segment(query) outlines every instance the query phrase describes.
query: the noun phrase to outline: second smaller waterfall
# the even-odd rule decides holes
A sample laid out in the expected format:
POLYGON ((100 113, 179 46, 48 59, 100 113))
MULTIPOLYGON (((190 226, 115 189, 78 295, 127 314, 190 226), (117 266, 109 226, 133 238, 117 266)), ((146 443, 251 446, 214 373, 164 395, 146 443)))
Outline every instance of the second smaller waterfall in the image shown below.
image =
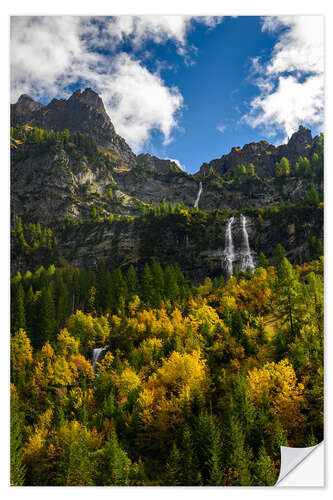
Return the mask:
POLYGON ((241 215, 241 223, 243 240, 242 244, 242 248, 240 254, 241 259, 240 264, 240 271, 245 272, 249 267, 253 274, 255 267, 250 247, 249 243, 249 239, 247 229, 247 220, 245 216, 241 215))
POLYGON ((199 191, 198 189, 197 197, 194 204, 194 208, 198 207, 198 205, 202 191, 202 183, 200 180, 199 187, 199 191))
POLYGON ((97 365, 96 367, 96 365, 100 358, 103 352, 107 350, 109 348, 109 344, 105 346, 100 348, 97 348, 93 349, 92 354, 92 366, 95 373, 96 374, 97 365))

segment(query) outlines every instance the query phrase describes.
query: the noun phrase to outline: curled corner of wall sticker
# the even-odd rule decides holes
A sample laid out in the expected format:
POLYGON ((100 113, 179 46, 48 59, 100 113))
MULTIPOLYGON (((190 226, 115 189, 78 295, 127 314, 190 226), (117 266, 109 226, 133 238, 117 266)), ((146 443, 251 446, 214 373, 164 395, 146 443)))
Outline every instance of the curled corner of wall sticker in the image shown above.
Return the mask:
POLYGON ((275 485, 279 487, 325 487, 324 460, 324 440, 322 442, 314 446, 303 448, 297 448, 281 446, 281 464, 279 477, 275 485))

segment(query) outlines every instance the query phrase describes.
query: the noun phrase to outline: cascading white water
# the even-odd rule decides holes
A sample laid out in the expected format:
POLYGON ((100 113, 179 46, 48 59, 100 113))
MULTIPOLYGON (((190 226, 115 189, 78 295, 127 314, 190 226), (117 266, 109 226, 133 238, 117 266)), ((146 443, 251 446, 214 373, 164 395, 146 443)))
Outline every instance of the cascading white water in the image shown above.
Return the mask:
POLYGON ((245 272, 249 267, 253 274, 255 267, 250 247, 249 243, 249 239, 247 229, 247 221, 246 217, 241 214, 241 222, 243 239, 241 252, 240 253, 241 260, 240 261, 240 271, 245 272))
POLYGON ((100 358, 101 354, 109 348, 109 344, 105 346, 100 348, 97 348, 93 349, 92 354, 92 366, 94 370, 95 374, 96 372, 96 364, 100 358))
POLYGON ((232 275, 233 273, 233 263, 235 259, 235 255, 233 242, 232 231, 232 226, 234 222, 234 217, 232 217, 228 220, 225 235, 225 245, 224 256, 226 269, 228 273, 228 274, 232 275))
POLYGON ((197 197, 194 204, 194 208, 198 207, 198 205, 202 191, 202 183, 200 180, 199 187, 199 191, 198 189, 197 197))

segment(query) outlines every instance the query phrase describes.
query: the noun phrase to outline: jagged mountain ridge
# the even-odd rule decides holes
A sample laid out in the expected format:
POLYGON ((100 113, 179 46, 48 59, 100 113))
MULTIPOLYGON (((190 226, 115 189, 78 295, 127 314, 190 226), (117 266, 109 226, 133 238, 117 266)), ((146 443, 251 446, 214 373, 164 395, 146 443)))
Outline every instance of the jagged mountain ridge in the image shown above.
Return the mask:
POLYGON ((233 168, 240 164, 247 166, 251 163, 255 164, 257 174, 262 177, 272 177, 274 174, 276 162, 281 161, 282 157, 286 157, 290 161, 291 165, 295 165, 300 156, 304 156, 311 157, 316 147, 318 136, 312 139, 311 131, 304 127, 300 127, 299 130, 292 135, 287 144, 275 146, 263 140, 256 143, 254 142, 246 144, 242 147, 233 147, 230 153, 223 155, 221 158, 212 160, 208 163, 204 163, 199 170, 202 177, 212 168, 220 175, 231 174, 233 168))
MULTIPOLYGON (((155 257, 167 262, 176 259, 194 279, 221 272, 221 258, 228 212, 215 213, 215 209, 236 211, 253 210, 255 220, 260 220, 258 209, 277 206, 283 201, 300 202, 309 188, 310 180, 296 177, 273 178, 275 162, 286 156, 294 166, 300 155, 310 157, 317 147, 318 138, 312 138, 310 130, 302 128, 291 137, 288 144, 276 147, 265 141, 248 144, 206 164, 193 176, 184 172, 174 162, 147 154, 135 155, 125 141, 117 134, 99 96, 90 89, 75 92, 68 100, 53 100, 45 106, 24 95, 12 106, 11 125, 31 133, 33 127, 59 131, 67 129, 73 134, 80 132, 94 139, 97 145, 91 154, 80 147, 71 135, 67 148, 61 140, 48 144, 11 137, 11 213, 14 228, 20 215, 25 223, 38 222, 53 229, 59 243, 60 252, 68 264, 95 266, 99 258, 104 257, 113 265, 139 264, 155 257), (163 199, 175 203, 183 202, 186 207, 193 207, 197 197, 200 181, 203 187, 199 202, 199 208, 206 211, 190 217, 184 212, 169 216, 162 220, 142 216, 143 208, 161 203, 163 199), (234 168, 241 163, 255 165, 257 176, 242 175, 237 179, 233 178, 234 168), (114 223, 108 219, 109 214, 139 215, 138 219, 117 219, 114 223), (73 230, 68 232, 63 223, 66 219, 73 221, 73 230)), ((304 221, 296 210, 279 222, 279 215, 266 213, 263 222, 248 225, 252 248, 257 255, 263 250, 268 256, 273 256, 273 248, 278 242, 282 243, 293 261, 300 262, 311 257, 308 240, 314 235, 318 240, 322 239, 322 210, 309 210, 304 221)), ((44 262, 38 252, 33 263, 31 253, 18 254, 12 245, 12 271, 34 268, 44 262)), ((322 181, 316 179, 317 187, 322 191, 322 181)))
POLYGON ((92 136, 101 150, 112 154, 112 162, 103 163, 89 160, 76 150, 71 153, 59 147, 38 153, 34 146, 26 146, 26 150, 22 156, 22 145, 12 143, 12 211, 14 216, 27 214, 30 218, 37 214, 48 222, 50 218, 87 216, 91 211, 88 200, 81 196, 88 182, 93 184, 91 191, 105 198, 101 204, 102 213, 110 211, 116 213, 135 214, 139 203, 158 204, 164 199, 176 203, 182 202, 187 206, 193 206, 198 190, 200 179, 204 185, 199 204, 200 209, 237 209, 243 206, 259 207, 279 203, 282 199, 296 202, 303 197, 306 186, 302 180, 291 178, 282 187, 266 180, 273 175, 275 162, 286 156, 295 164, 300 155, 311 155, 316 146, 317 138, 312 138, 310 130, 302 128, 292 136, 287 144, 276 147, 265 141, 248 144, 241 148, 233 148, 230 153, 203 165, 197 173, 193 175, 182 172, 174 162, 146 154, 135 155, 125 141, 116 133, 111 120, 106 112, 102 99, 92 89, 88 88, 82 92, 78 90, 68 99, 54 99, 46 106, 35 101, 26 95, 22 95, 16 104, 11 105, 11 125, 28 125, 58 131, 69 129, 71 133, 80 132, 92 136), (236 183, 225 182, 220 178, 231 179, 235 165, 254 163, 257 173, 262 179, 241 176, 236 183), (111 185, 120 204, 109 203, 107 191, 111 185), (42 185, 47 185, 48 198, 46 198, 42 185))
MULTIPOLYGON (((135 155, 124 139, 117 134, 110 118, 106 111, 102 100, 99 95, 90 88, 86 88, 83 92, 79 90, 75 91, 68 99, 52 99, 47 106, 35 101, 29 96, 25 94, 21 95, 17 102, 11 105, 11 125, 26 124, 50 130, 60 131, 66 128, 73 132, 81 132, 93 137, 99 145, 120 157, 126 165, 131 166, 137 162, 141 164, 144 163, 152 169, 163 168, 163 163, 168 161, 146 154, 135 155)), ((301 127, 298 131, 293 134, 287 144, 275 146, 264 140, 247 144, 242 147, 233 147, 229 154, 224 154, 221 158, 212 160, 208 163, 203 163, 196 175, 203 177, 212 166, 218 174, 223 175, 239 164, 245 164, 254 163, 259 176, 266 177, 271 177, 274 173, 275 162, 280 160, 285 155, 293 165, 300 156, 311 155, 316 144, 317 137, 313 138, 309 129, 301 127)))

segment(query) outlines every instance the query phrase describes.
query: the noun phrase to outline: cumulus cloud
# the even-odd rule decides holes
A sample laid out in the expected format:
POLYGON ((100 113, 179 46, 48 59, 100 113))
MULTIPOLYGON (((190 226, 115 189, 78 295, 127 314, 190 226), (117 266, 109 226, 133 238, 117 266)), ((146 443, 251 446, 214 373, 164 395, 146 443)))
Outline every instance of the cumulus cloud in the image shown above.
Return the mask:
POLYGON ((205 25, 210 28, 213 28, 222 21, 223 17, 213 16, 200 16, 196 17, 175 15, 147 15, 145 16, 118 16, 109 18, 106 24, 103 24, 103 31, 105 36, 111 36, 114 42, 118 43, 126 41, 130 41, 133 46, 140 48, 147 40, 151 40, 156 43, 165 43, 171 40, 183 48, 186 44, 186 36, 193 28, 195 22, 205 25))
POLYGON ((252 60, 252 71, 256 74, 255 83, 261 93, 250 102, 250 112, 245 116, 245 120, 253 127, 262 126, 269 135, 274 135, 282 131, 288 137, 296 130, 300 124, 311 126, 320 126, 323 122, 324 91, 323 30, 323 16, 283 16, 281 17, 267 17, 263 19, 262 29, 278 36, 269 61, 265 63, 257 57, 252 60))
POLYGON ((164 43, 170 39, 184 46, 187 32, 190 28, 191 22, 191 18, 187 16, 155 16, 149 15, 147 16, 118 16, 110 19, 104 27, 104 31, 109 35, 117 42, 122 42, 129 39, 134 46, 141 47, 145 41, 149 39, 157 43, 164 43))
POLYGON ((183 98, 177 87, 166 87, 159 76, 151 73, 138 61, 123 53, 115 58, 112 65, 112 74, 106 82, 99 78, 98 85, 105 100, 107 109, 113 122, 117 125, 117 130, 120 135, 126 138, 136 151, 148 140, 150 131, 154 129, 160 130, 164 137, 164 144, 168 144, 171 139, 171 132, 177 125, 177 112, 182 108, 183 98))
POLYGON ((324 69, 323 36, 323 16, 283 16, 269 20, 266 18, 263 23, 262 29, 274 33, 281 29, 282 31, 280 38, 274 47, 271 61, 268 65, 267 70, 269 74, 278 74, 285 71, 290 72, 292 71, 301 72, 322 73, 324 69))
POLYGON ((62 16, 30 17, 20 16, 11 18, 11 95, 13 103, 24 92, 36 99, 46 99, 50 97, 65 97, 69 95, 69 86, 91 87, 101 95, 117 131, 124 137, 135 150, 139 150, 150 137, 153 130, 161 131, 166 145, 171 139, 173 129, 178 126, 177 117, 183 105, 183 98, 179 89, 166 85, 159 74, 148 70, 142 61, 135 55, 135 49, 141 48, 148 39, 156 43, 166 43, 169 39, 174 42, 179 53, 183 50, 186 58, 186 35, 191 29, 194 22, 201 22, 211 28, 217 23, 219 19, 211 18, 193 19, 187 16, 156 16, 82 17, 62 16), (130 43, 134 52, 132 56, 121 52, 121 42, 130 43))

